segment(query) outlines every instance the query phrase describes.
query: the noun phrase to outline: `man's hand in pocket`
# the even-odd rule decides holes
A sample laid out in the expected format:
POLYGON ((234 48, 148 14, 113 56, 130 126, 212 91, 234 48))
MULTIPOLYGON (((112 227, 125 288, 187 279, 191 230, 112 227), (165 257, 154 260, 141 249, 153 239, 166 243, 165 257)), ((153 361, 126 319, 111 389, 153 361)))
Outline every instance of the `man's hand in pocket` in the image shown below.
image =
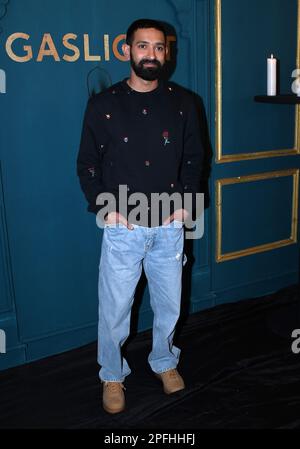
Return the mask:
POLYGON ((130 230, 134 229, 133 225, 129 223, 125 217, 118 212, 111 212, 106 216, 105 221, 104 219, 105 224, 111 225, 119 223, 121 223, 127 227, 130 230))

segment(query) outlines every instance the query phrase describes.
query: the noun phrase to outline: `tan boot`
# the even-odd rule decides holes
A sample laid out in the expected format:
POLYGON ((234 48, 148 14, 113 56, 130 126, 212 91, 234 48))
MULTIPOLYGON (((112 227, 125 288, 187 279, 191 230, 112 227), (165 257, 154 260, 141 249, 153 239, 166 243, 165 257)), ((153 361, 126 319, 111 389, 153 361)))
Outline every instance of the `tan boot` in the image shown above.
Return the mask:
POLYGON ((112 414, 122 412, 125 408, 125 396, 123 390, 125 390, 124 385, 120 382, 108 382, 104 381, 103 384, 103 407, 105 411, 112 414))
POLYGON ((183 379, 175 368, 170 370, 160 373, 155 374, 163 383, 163 388, 165 393, 168 394, 174 393, 181 390, 185 388, 185 385, 183 379))

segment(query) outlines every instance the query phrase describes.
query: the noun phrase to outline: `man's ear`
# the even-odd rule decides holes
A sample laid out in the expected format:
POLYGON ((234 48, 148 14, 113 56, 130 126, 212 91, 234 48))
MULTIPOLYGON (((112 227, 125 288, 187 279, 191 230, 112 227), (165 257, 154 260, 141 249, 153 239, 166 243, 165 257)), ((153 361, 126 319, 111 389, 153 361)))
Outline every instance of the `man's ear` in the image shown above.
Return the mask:
POLYGON ((122 46, 122 50, 125 57, 127 61, 130 60, 130 46, 128 44, 124 43, 122 46))

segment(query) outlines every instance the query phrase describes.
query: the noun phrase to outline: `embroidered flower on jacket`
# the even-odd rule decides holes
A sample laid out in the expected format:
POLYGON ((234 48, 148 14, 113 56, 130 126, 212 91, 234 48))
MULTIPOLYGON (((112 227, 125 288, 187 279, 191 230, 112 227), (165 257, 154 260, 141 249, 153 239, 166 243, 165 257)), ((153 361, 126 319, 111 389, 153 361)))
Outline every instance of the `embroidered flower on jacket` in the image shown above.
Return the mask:
POLYGON ((164 140, 164 146, 167 146, 165 145, 170 143, 169 138, 169 132, 166 130, 164 130, 162 135, 164 140))
POLYGON ((95 177, 96 172, 95 171, 95 167, 92 167, 88 168, 88 170, 92 177, 95 177))

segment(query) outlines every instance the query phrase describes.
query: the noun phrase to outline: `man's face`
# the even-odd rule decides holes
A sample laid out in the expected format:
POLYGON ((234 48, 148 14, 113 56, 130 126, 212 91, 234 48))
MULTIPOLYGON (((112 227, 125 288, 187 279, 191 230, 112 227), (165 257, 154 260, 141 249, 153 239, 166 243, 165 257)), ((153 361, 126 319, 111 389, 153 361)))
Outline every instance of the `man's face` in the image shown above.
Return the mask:
POLYGON ((153 28, 149 28, 147 29, 138 29, 134 34, 134 38, 130 50, 130 58, 131 66, 137 76, 145 80, 152 81, 158 79, 161 75, 166 58, 167 50, 164 35, 162 32, 153 28))

